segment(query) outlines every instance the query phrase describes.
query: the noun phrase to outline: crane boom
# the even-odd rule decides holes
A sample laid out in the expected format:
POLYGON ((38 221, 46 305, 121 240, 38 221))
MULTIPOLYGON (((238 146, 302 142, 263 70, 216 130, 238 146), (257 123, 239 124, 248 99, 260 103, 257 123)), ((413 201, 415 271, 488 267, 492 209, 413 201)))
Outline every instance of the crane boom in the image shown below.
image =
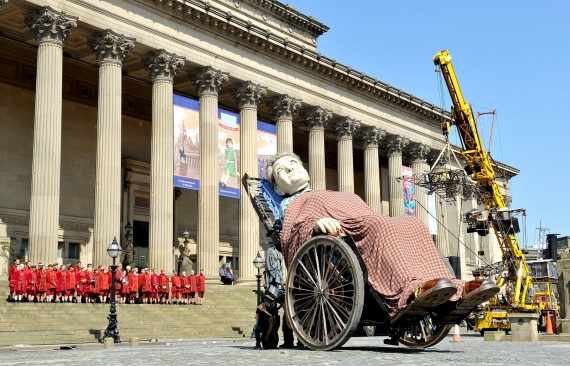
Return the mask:
MULTIPOLYGON (((476 183, 482 196, 484 209, 488 214, 488 218, 482 223, 492 227, 500 247, 505 268, 508 272, 506 281, 510 283, 507 296, 510 305, 520 311, 534 311, 535 307, 532 302, 527 302, 527 293, 532 279, 517 237, 515 233, 518 229, 518 222, 514 224, 510 211, 506 209, 505 199, 501 193, 491 158, 485 149, 480 137, 470 104, 465 101, 451 62, 451 57, 447 49, 437 53, 433 59, 435 65, 439 66, 453 103, 452 122, 457 127, 461 140, 462 147, 461 152, 466 162, 466 171, 476 183)), ((450 126, 446 123, 443 134, 448 134, 450 126)))

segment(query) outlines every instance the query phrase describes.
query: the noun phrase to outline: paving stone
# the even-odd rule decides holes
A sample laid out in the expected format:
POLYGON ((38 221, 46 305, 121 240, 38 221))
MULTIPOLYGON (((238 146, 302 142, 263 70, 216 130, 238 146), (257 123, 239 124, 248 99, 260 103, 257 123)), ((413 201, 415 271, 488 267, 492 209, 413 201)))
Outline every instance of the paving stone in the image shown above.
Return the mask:
POLYGON ((383 337, 353 337, 339 350, 332 352, 316 352, 304 350, 253 350, 254 341, 250 339, 243 341, 203 340, 181 343, 148 344, 137 347, 128 347, 128 338, 125 343, 113 348, 77 348, 69 350, 49 350, 17 352, 0 352, 0 365, 40 365, 93 364, 118 365, 141 364, 148 365, 179 365, 183 364, 206 365, 305 365, 313 364, 324 365, 446 365, 506 366, 519 365, 567 365, 570 352, 570 342, 513 343, 509 342, 484 342, 480 335, 462 335, 463 342, 453 344, 451 335, 434 347, 423 350, 383 345, 383 337))

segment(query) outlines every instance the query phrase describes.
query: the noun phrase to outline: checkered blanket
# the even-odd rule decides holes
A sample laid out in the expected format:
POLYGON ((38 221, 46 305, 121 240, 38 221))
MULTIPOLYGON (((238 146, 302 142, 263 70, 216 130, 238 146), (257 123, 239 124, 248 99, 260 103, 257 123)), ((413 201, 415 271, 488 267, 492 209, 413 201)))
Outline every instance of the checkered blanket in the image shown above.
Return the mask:
POLYGON ((455 279, 442 260, 426 227, 422 222, 414 217, 388 217, 373 211, 355 194, 330 191, 309 191, 301 194, 290 203, 286 211, 281 236, 281 243, 286 264, 289 268, 295 252, 313 235, 313 226, 317 220, 326 217, 336 218, 346 233, 352 236, 368 270, 368 282, 386 301, 391 316, 394 316, 409 303, 410 297, 418 288, 422 282, 443 277, 452 279, 458 289, 457 294, 450 300, 457 300, 463 289, 463 282, 455 279))

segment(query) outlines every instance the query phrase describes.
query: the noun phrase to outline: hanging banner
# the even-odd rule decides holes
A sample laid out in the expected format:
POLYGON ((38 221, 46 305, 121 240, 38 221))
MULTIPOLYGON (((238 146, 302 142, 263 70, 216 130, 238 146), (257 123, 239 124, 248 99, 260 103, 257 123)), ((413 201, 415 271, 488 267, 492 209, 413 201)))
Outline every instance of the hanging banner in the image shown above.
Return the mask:
MULTIPOLYGON (((174 187, 198 190, 200 186, 200 149, 199 126, 199 104, 197 100, 174 94, 174 187)), ((240 117, 238 113, 218 108, 218 158, 215 166, 210 168, 216 170, 218 179, 219 195, 239 199, 241 182, 240 161, 240 117)), ((258 176, 264 178, 265 161, 277 152, 276 135, 276 129, 274 125, 261 121, 257 121, 257 144, 259 169, 258 176)))
POLYGON ((427 200, 428 220, 428 224, 429 230, 431 235, 437 235, 438 233, 437 215, 436 204, 436 200, 435 193, 434 193, 427 195, 427 200))
POLYGON ((414 191, 413 176, 413 172, 412 167, 402 166, 402 180, 404 195, 404 216, 415 216, 415 208, 416 210, 415 203, 414 191))

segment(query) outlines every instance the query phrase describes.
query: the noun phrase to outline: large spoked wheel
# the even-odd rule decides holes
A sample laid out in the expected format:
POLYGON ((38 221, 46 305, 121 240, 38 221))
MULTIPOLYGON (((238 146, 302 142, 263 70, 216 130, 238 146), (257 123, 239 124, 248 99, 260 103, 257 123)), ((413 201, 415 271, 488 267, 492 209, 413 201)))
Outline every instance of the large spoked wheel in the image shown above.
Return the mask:
POLYGON ((364 281, 362 269, 356 255, 349 245, 339 238, 327 236, 317 236, 306 242, 296 253, 289 269, 286 292, 286 314, 297 336, 306 347, 313 350, 332 350, 341 346, 347 341, 358 326, 362 312, 364 300, 364 281))
POLYGON ((418 349, 431 347, 437 344, 447 336, 453 325, 445 324, 437 324, 430 314, 410 326, 410 328, 403 333, 398 340, 401 344, 411 348, 418 348, 418 349))

